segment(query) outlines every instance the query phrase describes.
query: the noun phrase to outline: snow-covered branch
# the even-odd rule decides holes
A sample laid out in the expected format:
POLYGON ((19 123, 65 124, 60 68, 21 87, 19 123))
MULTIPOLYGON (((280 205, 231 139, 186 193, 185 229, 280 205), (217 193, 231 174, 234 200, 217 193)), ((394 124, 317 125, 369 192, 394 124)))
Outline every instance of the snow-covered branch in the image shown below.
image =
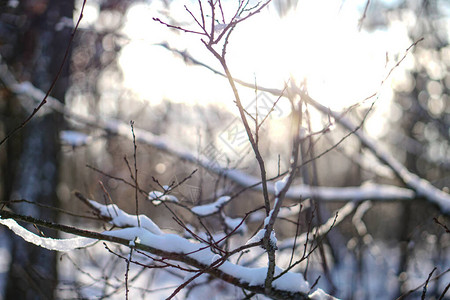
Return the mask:
MULTIPOLYGON (((415 193, 412 190, 388 185, 371 184, 371 185, 359 187, 312 187, 308 185, 292 185, 286 194, 286 198, 295 199, 305 199, 313 196, 318 200, 327 201, 372 200, 388 201, 393 200, 410 200, 416 197, 415 193)), ((239 170, 223 168, 217 164, 212 162, 207 158, 198 156, 164 136, 158 136, 146 130, 135 128, 135 132, 137 141, 173 155, 180 159, 200 166, 214 173, 225 176, 230 180, 245 188, 249 187, 254 190, 262 191, 261 180, 259 178, 246 174, 239 170)), ((104 119, 99 116, 82 116, 74 112, 56 99, 50 96, 47 100, 46 106, 67 116, 68 117, 86 125, 102 129, 108 133, 121 136, 132 140, 132 135, 129 128, 129 124, 120 120, 108 119, 104 119)), ((18 83, 7 69, 6 65, 0 65, 0 79, 7 87, 11 91, 16 94, 31 98, 35 101, 40 101, 45 94, 40 90, 35 87, 29 82, 18 83)), ((268 182, 267 187, 270 194, 275 195, 275 188, 273 182, 268 182)), ((266 89, 265 91, 271 92, 275 94, 283 92, 280 90, 266 89)), ((259 87, 262 91, 264 88, 259 87)))
POLYGON ((96 240, 90 238, 82 237, 73 238, 65 239, 55 239, 46 237, 42 237, 35 234, 29 231, 23 227, 18 224, 14 219, 4 219, 0 218, 0 224, 1 224, 7 227, 11 230, 17 235, 21 237, 26 241, 35 245, 51 250, 65 252, 74 250, 80 248, 84 248, 92 245, 96 240))
MULTIPOLYGON (((117 207, 114 207, 115 213, 111 211, 112 207, 90 201, 90 205, 100 217, 109 219, 112 224, 119 228, 123 226, 128 227, 120 229, 98 233, 36 219, 31 217, 18 215, 4 210, 0 211, 0 222, 17 232, 28 241, 52 250, 67 251, 92 244, 96 240, 103 240, 142 250, 158 256, 165 260, 180 261, 193 267, 199 272, 206 273, 221 280, 254 293, 263 294, 274 299, 311 299, 308 295, 310 288, 308 283, 300 273, 288 272, 272 282, 272 288, 268 294, 264 287, 264 282, 267 272, 267 267, 257 268, 245 267, 231 262, 227 259, 232 255, 259 244, 242 246, 234 251, 230 251, 228 255, 220 256, 210 250, 210 245, 191 241, 175 234, 165 233, 159 231, 155 233, 152 226, 150 231, 146 226, 138 227, 128 225, 136 225, 136 216, 128 215, 117 207), (14 220, 19 220, 77 235, 82 238, 59 240, 40 237, 34 234, 17 224, 14 220)), ((277 268, 275 274, 279 274, 284 270, 277 268)))
POLYGON ((229 196, 223 196, 218 199, 215 202, 203 205, 197 206, 191 208, 191 211, 200 216, 206 216, 211 215, 220 211, 221 208, 229 202, 230 198, 229 196))
POLYGON ((354 132, 355 136, 361 141, 362 145, 366 147, 381 161, 391 168, 398 177, 409 187, 415 191, 418 197, 423 197, 436 204, 444 213, 450 213, 450 195, 442 191, 435 187, 429 182, 413 173, 409 172, 407 168, 397 160, 387 151, 381 146, 380 142, 375 141, 365 134, 362 130, 358 130, 357 126, 352 123, 349 119, 337 112, 331 110, 320 103, 298 88, 294 88, 296 93, 317 109, 325 114, 330 114, 339 123, 344 127, 351 132, 354 132))
MULTIPOLYGON (((410 188, 417 194, 410 198, 418 197, 422 197, 434 203, 445 213, 450 213, 450 195, 442 191, 435 187, 429 182, 413 173, 409 172, 406 167, 393 157, 388 151, 384 150, 380 144, 369 137, 361 130, 349 119, 344 116, 340 113, 332 110, 313 98, 296 86, 290 88, 289 93, 294 93, 298 95, 325 115, 329 115, 345 128, 351 132, 361 141, 362 145, 371 151, 379 160, 385 164, 410 188)), ((269 88, 258 86, 257 88, 259 91, 271 93, 275 96, 288 96, 288 91, 273 88, 269 88)), ((168 45, 160 45, 183 56, 184 59, 198 65, 205 66, 206 65, 191 57, 188 53, 175 50, 167 46, 168 45)), ((256 89, 254 83, 249 83, 239 79, 234 78, 234 81, 245 87, 256 89)), ((225 74, 209 66, 207 68, 216 74, 226 77, 225 74)))

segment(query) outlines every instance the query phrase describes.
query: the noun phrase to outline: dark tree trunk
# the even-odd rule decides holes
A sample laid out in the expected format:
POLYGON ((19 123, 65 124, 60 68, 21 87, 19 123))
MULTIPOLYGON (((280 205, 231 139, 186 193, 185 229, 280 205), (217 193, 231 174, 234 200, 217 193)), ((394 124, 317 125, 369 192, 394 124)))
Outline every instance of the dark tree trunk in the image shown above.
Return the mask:
MULTIPOLYGON (((72 19, 73 14, 74 0, 39 0, 35 1, 21 1, 18 7, 12 10, 10 19, 4 18, 11 23, 4 27, 9 30, 8 48, 2 47, 2 56, 16 75, 19 81, 29 80, 37 87, 45 91, 49 88, 62 61, 72 30, 69 26, 59 26, 72 19)), ((56 191, 58 183, 58 165, 59 145, 58 136, 62 123, 62 117, 44 108, 47 113, 38 113, 28 125, 1 147, 5 157, 5 165, 2 173, 7 174, 0 183, 4 185, 2 198, 14 200, 23 199, 54 207, 58 206, 56 191)), ((11 260, 4 299, 54 299, 57 282, 56 253, 27 243, 11 233, 11 260)), ((4 132, 9 132, 23 121, 29 113, 23 111, 17 103, 19 100, 11 97, 6 101, 11 102, 0 108, 6 117, 3 122, 4 132)), ((16 203, 12 208, 19 213, 53 221, 57 220, 56 213, 46 208, 24 203, 16 203)), ((68 69, 67 63, 52 95, 63 101, 68 81, 68 69)), ((55 232, 42 230, 45 236, 56 236, 55 232)))
MULTIPOLYGON (((55 190, 57 183, 57 142, 56 137, 57 133, 55 116, 48 115, 33 120, 24 132, 24 142, 17 173, 15 177, 14 189, 10 199, 26 199, 37 203, 54 206, 58 206, 55 190)), ((52 299, 57 282, 56 261, 56 253, 30 244, 11 233, 12 243, 12 257, 8 279, 6 294, 6 299, 52 299)), ((15 211, 25 215, 38 216, 43 219, 54 220, 57 215, 51 211, 27 204, 14 205, 15 211)), ((46 236, 55 236, 55 232, 43 231, 46 236)))

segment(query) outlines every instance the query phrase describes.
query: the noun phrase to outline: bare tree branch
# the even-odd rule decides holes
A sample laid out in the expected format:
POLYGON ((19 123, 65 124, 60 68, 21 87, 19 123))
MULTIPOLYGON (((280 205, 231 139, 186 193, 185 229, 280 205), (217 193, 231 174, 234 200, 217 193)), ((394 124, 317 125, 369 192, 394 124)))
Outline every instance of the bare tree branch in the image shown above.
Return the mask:
MULTIPOLYGON (((183 160, 200 166, 212 172, 226 177, 245 188, 250 188, 254 190, 262 190, 261 180, 257 178, 237 170, 223 168, 213 163, 205 157, 198 158, 195 154, 185 149, 181 146, 160 136, 155 135, 150 132, 139 128, 135 128, 136 136, 137 141, 151 146, 175 156, 183 160)), ((326 201, 369 200, 389 201, 394 199, 399 200, 411 200, 417 197, 414 192, 408 189, 387 185, 373 184, 369 186, 357 187, 314 187, 314 194, 316 199, 326 201)), ((47 100, 47 107, 63 114, 68 117, 86 125, 101 129, 111 134, 118 135, 133 140, 127 123, 119 120, 109 119, 103 119, 98 116, 82 116, 77 114, 53 97, 49 96, 47 100)), ((6 86, 9 90, 17 95, 30 98, 36 101, 42 99, 43 92, 35 87, 29 82, 18 83, 8 70, 6 65, 0 63, 0 79, 6 86)), ((286 194, 286 197, 292 199, 298 199, 300 194, 304 198, 310 198, 312 194, 311 187, 307 185, 293 185, 286 194)), ((268 192, 273 195, 275 194, 274 184, 268 181, 267 186, 268 192)), ((270 90, 259 87, 262 90, 277 94, 277 90, 270 90)), ((322 106, 317 103, 318 107, 323 109, 324 112, 330 112, 330 110, 322 106)), ((278 90, 278 96, 282 95, 282 90, 278 90)), ((117 180, 124 180, 119 178, 114 178, 117 180)), ((252 83, 247 86, 254 86, 252 83)), ((133 187, 135 185, 128 183, 133 187)))
MULTIPOLYGON (((415 174, 408 171, 406 167, 397 160, 389 153, 383 149, 379 142, 375 141, 368 136, 341 113, 332 110, 311 97, 297 87, 293 87, 291 91, 303 98, 307 103, 312 105, 321 112, 327 115, 331 115, 338 123, 351 132, 361 141, 362 145, 371 151, 379 160, 385 164, 410 188, 415 191, 417 197, 422 197, 434 203, 445 213, 450 213, 450 195, 434 187, 431 183, 415 174)), ((287 97, 288 93, 283 90, 258 86, 258 90, 270 93, 278 97, 281 95, 287 97)), ((384 84, 388 76, 392 75, 392 70, 397 67, 404 59, 409 51, 423 39, 422 38, 413 43, 405 52, 405 54, 395 66, 391 70, 383 81, 384 84)), ((254 89, 256 85, 237 79, 233 80, 241 85, 254 89)), ((225 77, 227 76, 211 67, 207 67, 215 73, 225 77)), ((183 53, 183 57, 190 57, 188 53, 183 53)), ((196 59, 189 60, 194 63, 198 62, 196 59)))
MULTIPOLYGON (((232 272, 228 272, 225 270, 234 269, 228 261, 226 266, 224 265, 210 268, 210 263, 205 263, 209 256, 213 257, 215 254, 211 253, 206 249, 202 250, 200 254, 187 254, 182 251, 178 252, 168 250, 166 244, 175 236, 172 234, 164 234, 161 240, 155 241, 158 236, 154 235, 150 239, 145 236, 152 233, 142 228, 131 228, 138 236, 141 242, 134 243, 135 237, 130 240, 121 236, 130 236, 126 229, 99 233, 60 224, 53 223, 28 216, 19 215, 9 211, 1 210, 0 215, 1 219, 12 219, 22 221, 44 227, 53 229, 83 237, 110 242, 123 245, 129 247, 132 241, 135 249, 142 250, 166 259, 185 263, 215 277, 233 285, 258 294, 263 294, 273 299, 310 299, 305 292, 295 292, 278 288, 275 286, 271 289, 269 294, 266 293, 263 284, 253 284, 246 279, 238 276, 232 272), (167 240, 164 244, 163 239, 167 240)), ((195 249, 203 246, 200 244, 193 244, 181 237, 177 237, 179 242, 188 243, 195 249)), ((238 266, 239 270, 245 270, 251 273, 254 269, 238 266)), ((249 247, 257 245, 248 245, 242 249, 249 247)), ((280 278, 280 282, 284 279, 285 278, 280 278)))

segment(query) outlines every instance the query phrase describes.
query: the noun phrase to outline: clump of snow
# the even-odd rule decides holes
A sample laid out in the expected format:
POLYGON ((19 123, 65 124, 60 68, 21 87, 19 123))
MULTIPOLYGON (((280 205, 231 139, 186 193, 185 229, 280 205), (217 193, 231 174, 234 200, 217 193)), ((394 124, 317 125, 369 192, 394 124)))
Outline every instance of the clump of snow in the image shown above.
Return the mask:
MULTIPOLYGON (((250 239, 246 242, 246 245, 259 242, 263 239, 266 233, 266 229, 264 228, 260 230, 259 230, 257 234, 256 234, 250 239)), ((272 229, 270 236, 270 242, 271 246, 275 249, 277 249, 277 239, 274 231, 272 229)))
MULTIPOLYGON (((264 226, 267 226, 268 225, 271 218, 273 214, 273 210, 274 209, 270 210, 269 214, 264 220, 264 226)), ((278 198, 276 198, 275 200, 275 204, 277 202, 278 198)))
POLYGON ((150 191, 147 199, 153 202, 153 204, 158 205, 162 203, 162 201, 179 202, 177 197, 176 197, 172 195, 167 195, 166 192, 154 191, 150 191))
MULTIPOLYGON (((94 207, 98 209, 101 215, 113 219, 109 222, 119 227, 138 227, 138 223, 136 215, 130 215, 118 208, 118 206, 114 204, 107 205, 103 205, 91 200, 90 202, 94 207)), ((160 229, 151 219, 144 215, 139 215, 139 219, 141 227, 145 229, 154 234, 159 235, 164 234, 160 229)))
MULTIPOLYGON (((141 227, 138 227, 137 217, 124 212, 115 205, 104 205, 91 201, 89 202, 97 209, 101 215, 113 218, 110 222, 117 226, 126 228, 110 231, 103 232, 104 235, 117 237, 127 240, 130 246, 136 246, 136 243, 155 249, 171 253, 182 254, 190 259, 197 261, 201 265, 208 266, 214 262, 219 261, 220 263, 217 269, 225 274, 237 279, 240 283, 252 286, 264 286, 268 268, 267 267, 257 268, 251 268, 235 264, 227 260, 220 261, 222 258, 212 251, 209 244, 198 242, 192 242, 187 239, 175 234, 163 233, 148 217, 141 215, 139 216, 141 227)), ((61 240, 40 237, 30 232, 19 225, 13 220, 9 219, 4 220, 0 218, 0 223, 5 225, 12 229, 15 233, 32 243, 48 249, 62 251, 68 251, 94 243, 96 240, 84 238, 80 238, 61 240)), ((309 289, 309 285, 300 273, 288 272, 281 277, 273 281, 273 287, 277 289, 295 293, 297 292, 308 293, 309 289)), ((222 204, 229 200, 229 197, 221 197, 217 202, 222 204)), ((275 276, 279 275, 283 270, 277 267, 275 271, 275 276)), ((263 239, 265 231, 262 230, 256 235, 263 239)))
POLYGON ((286 176, 281 180, 277 181, 275 184, 275 195, 277 195, 278 197, 278 195, 285 186, 290 176, 289 174, 288 176, 286 176))
POLYGON ((261 229, 251 238, 246 242, 246 245, 259 242, 264 238, 265 232, 266 231, 265 229, 261 229))
POLYGON ((200 216, 205 216, 213 214, 219 212, 220 208, 228 202, 231 198, 230 196, 223 196, 218 198, 215 202, 209 204, 197 206, 191 208, 191 211, 200 216))
MULTIPOLYGON (((170 252, 184 254, 204 265, 207 266, 218 259, 218 255, 211 251, 209 246, 203 243, 193 243, 186 239, 174 234, 168 234, 156 235, 141 228, 126 228, 124 229, 104 232, 103 234, 130 240, 139 237, 142 245, 170 252)), ((239 279, 241 283, 246 283, 251 286, 264 286, 267 273, 267 267, 257 268, 246 267, 234 264, 228 261, 226 261, 217 268, 221 271, 231 276, 239 279)), ((309 284, 304 279, 301 273, 297 273, 288 272, 273 282, 273 287, 290 292, 297 292, 308 293, 309 289, 309 284)), ((275 276, 281 273, 282 269, 276 267, 275 276)))
POLYGON ((45 237, 41 237, 29 231, 18 224, 15 220, 11 219, 4 219, 0 218, 0 223, 6 226, 10 229, 17 235, 23 238, 25 241, 50 250, 61 251, 65 252, 74 250, 74 249, 86 247, 94 244, 96 240, 88 238, 81 237, 65 239, 56 239, 45 237))

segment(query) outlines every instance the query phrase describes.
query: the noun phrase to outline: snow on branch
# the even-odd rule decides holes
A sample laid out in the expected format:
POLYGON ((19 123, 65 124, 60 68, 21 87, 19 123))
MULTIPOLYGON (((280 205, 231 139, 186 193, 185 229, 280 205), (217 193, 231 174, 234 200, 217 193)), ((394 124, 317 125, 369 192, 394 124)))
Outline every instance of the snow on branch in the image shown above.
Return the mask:
MULTIPOLYGON (((371 151, 378 159, 389 167, 405 184, 415 192, 415 195, 406 196, 406 192, 401 199, 405 199, 404 196, 408 197, 408 199, 413 199, 417 197, 423 197, 437 205, 443 213, 450 213, 450 195, 433 186, 430 182, 408 171, 406 167, 393 157, 390 153, 383 149, 379 142, 375 141, 366 135, 358 126, 354 125, 352 121, 341 114, 323 105, 298 87, 294 86, 289 89, 289 91, 272 88, 263 87, 258 85, 257 90, 270 93, 277 97, 282 96, 288 97, 290 92, 298 95, 308 103, 324 114, 332 117, 345 128, 351 132, 361 141, 362 145, 371 151)), ((224 73, 204 64, 192 57, 188 54, 171 48, 168 45, 160 44, 170 51, 178 53, 182 55, 184 59, 198 65, 205 67, 214 73, 226 77, 228 76, 224 73)), ((254 83, 249 83, 234 77, 234 81, 241 85, 252 89, 256 88, 254 83)), ((418 43, 421 40, 417 40, 411 47, 418 43)), ((374 200, 379 200, 379 198, 375 198, 374 200)), ((391 189, 388 194, 393 191, 391 189)))
MULTIPOLYGON (((194 242, 175 234, 159 232, 156 234, 144 226, 140 227, 131 227, 98 233, 58 224, 52 223, 2 210, 0 214, 0 223, 6 225, 28 241, 49 249, 61 251, 67 251, 89 245, 98 240, 103 240, 142 250, 158 256, 165 260, 172 260, 185 263, 195 268, 198 273, 206 273, 254 293, 263 294, 274 299, 311 299, 308 295, 310 288, 309 284, 300 273, 287 272, 272 282, 272 288, 269 292, 264 288, 264 284, 267 272, 267 267, 254 268, 246 267, 230 262, 228 258, 245 250, 258 245, 257 243, 243 246, 232 251, 227 252, 221 256, 211 251, 211 245, 199 242, 194 242), (20 226, 12 219, 19 220, 50 228, 59 230, 80 236, 80 238, 63 240, 58 240, 39 237, 20 226)), ((89 207, 95 208, 100 217, 109 218, 111 223, 117 226, 128 226, 136 223, 136 216, 129 215, 115 206, 116 218, 111 218, 114 213, 109 206, 89 201, 89 207)), ((277 267, 275 274, 280 274, 284 271, 277 267)))
MULTIPOLYGON (((343 201, 350 200, 354 201, 371 200, 375 200, 388 201, 393 199, 400 200, 411 200, 415 198, 415 194, 412 190, 389 185, 368 183, 361 186, 355 187, 315 187, 308 185, 294 185, 290 187, 286 194, 286 198, 297 199, 300 197, 304 199, 314 196, 315 199, 325 201, 343 201)), ((242 186, 251 186, 256 190, 261 190, 260 180, 257 178, 243 173, 238 170, 227 170, 227 177, 242 186)), ((275 185, 269 181, 268 186, 268 191, 274 195, 276 194, 275 185)))
POLYGON ((128 227, 141 227, 145 229, 154 234, 159 235, 163 233, 159 227, 148 217, 144 215, 139 215, 139 223, 135 215, 131 215, 127 213, 122 210, 115 204, 103 205, 95 201, 87 199, 84 195, 79 192, 74 192, 75 196, 95 211, 96 215, 100 217, 111 224, 121 228, 128 227))
POLYGON ((221 208, 228 203, 231 197, 227 196, 223 196, 218 198, 215 202, 208 204, 197 206, 191 208, 191 211, 200 216, 206 216, 211 215, 220 211, 221 208))
POLYGON ((430 182, 420 177, 413 173, 409 172, 407 168, 397 160, 377 142, 366 135, 362 130, 358 130, 357 126, 352 123, 349 119, 337 112, 331 110, 310 97, 307 93, 298 88, 294 87, 296 93, 306 100, 309 103, 322 112, 331 115, 339 123, 351 132, 354 132, 355 136, 361 141, 362 145, 366 147, 381 161, 391 168, 398 177, 409 187, 415 191, 418 197, 423 197, 439 206, 444 213, 450 213, 450 195, 433 186, 430 182))
POLYGON ((172 202, 179 202, 178 198, 172 195, 169 195, 165 193, 168 191, 163 192, 157 191, 150 191, 148 195, 148 199, 150 202, 151 200, 154 205, 158 205, 162 203, 163 201, 172 202))
MULTIPOLYGON (((286 194, 286 198, 297 199, 301 197, 305 199, 314 195, 315 199, 326 201, 369 200, 377 200, 386 201, 394 199, 399 200, 411 200, 416 197, 415 193, 409 189, 386 185, 373 184, 369 187, 312 187, 308 185, 292 185, 286 194)), ((262 190, 260 179, 237 170, 226 169, 214 164, 205 157, 199 157, 163 136, 158 136, 146 130, 135 128, 136 137, 139 142, 149 145, 175 156, 190 163, 197 164, 206 169, 217 174, 226 176, 227 178, 244 187, 250 187, 254 190, 262 190)), ((97 116, 82 116, 75 113, 58 100, 50 96, 47 100, 47 107, 59 112, 81 123, 104 130, 109 133, 132 139, 128 123, 117 120, 105 120, 97 116)), ((8 89, 14 93, 29 97, 36 101, 40 101, 45 93, 35 87, 29 82, 17 83, 5 65, 0 65, 0 80, 5 83, 8 89)), ((450 211, 450 202, 448 195, 438 190, 432 198, 437 200, 443 210, 450 211)), ((350 123, 334 112, 310 99, 311 104, 325 113, 335 114, 338 122, 345 124, 350 123)), ((420 185, 422 193, 429 195, 438 189, 428 187, 432 184, 420 182, 416 175, 416 185, 420 185)), ((281 90, 257 87, 261 90, 277 95, 283 94, 281 90)), ((269 181, 267 186, 269 193, 275 195, 275 186, 269 181)), ((235 80, 244 86, 253 87, 253 85, 242 81, 235 80)), ((355 134, 359 137, 363 135, 363 139, 368 139, 358 130, 355 134)), ((394 163, 397 170, 402 168, 394 163)), ((413 184, 411 188, 415 189, 413 184)))
POLYGON ((114 225, 120 227, 141 227, 152 233, 156 235, 160 235, 164 233, 160 229, 151 219, 144 215, 139 215, 139 225, 135 215, 131 215, 119 209, 116 204, 103 205, 91 200, 89 200, 92 206, 96 208, 101 216, 106 217, 110 217, 111 219, 109 222, 114 225))
POLYGON ((80 248, 84 248, 90 246, 96 242, 96 240, 90 238, 82 237, 73 238, 65 239, 56 239, 45 237, 41 237, 29 231, 23 227, 18 224, 15 220, 11 219, 6 219, 0 218, 0 224, 4 225, 26 241, 40 247, 50 250, 65 252, 71 251, 80 248))
MULTIPOLYGON (((199 269, 207 268, 207 266, 221 264, 216 268, 215 272, 220 272, 222 278, 234 278, 239 281, 242 286, 253 287, 264 290, 264 282, 267 272, 267 268, 253 268, 237 265, 223 259, 219 256, 211 251, 209 245, 201 243, 194 243, 186 239, 174 234, 155 235, 141 228, 134 227, 105 232, 103 234, 132 241, 136 239, 141 244, 152 248, 156 248, 164 252, 176 253, 184 256, 186 260, 191 262, 190 264, 197 267, 202 266, 199 269), (195 264, 191 263, 195 261, 195 264)), ((273 286, 275 290, 291 293, 299 298, 303 296, 306 300, 306 295, 309 291, 309 284, 304 280, 302 275, 298 273, 286 273, 284 276, 273 282, 273 286)), ((279 268, 277 274, 283 271, 279 268)))
MULTIPOLYGON (((408 200, 412 199, 416 196, 412 190, 386 185, 376 185, 374 184, 369 187, 347 187, 343 188, 317 187, 313 188, 307 185, 302 185, 292 186, 286 194, 286 198, 308 198, 312 196, 319 200, 332 201, 355 200, 389 200, 393 199, 408 200)), ((137 140, 145 144, 150 145, 158 149, 169 153, 183 160, 200 165, 204 168, 215 173, 224 175, 229 179, 244 187, 254 186, 252 189, 261 190, 260 179, 256 177, 248 175, 238 170, 233 170, 221 168, 204 157, 199 159, 192 153, 175 144, 164 137, 155 135, 147 131, 136 128, 137 140)), ((110 133, 126 137, 131 139, 132 137, 127 123, 117 120, 102 121, 95 117, 86 117, 78 116, 56 99, 50 97, 48 100, 48 106, 60 112, 85 124, 101 128, 110 133)), ((42 96, 42 92, 27 82, 18 87, 14 88, 13 91, 27 94, 37 100, 42 96)), ((273 184, 268 182, 268 190, 271 194, 275 194, 275 188, 273 184)))
MULTIPOLYGON (((267 267, 257 268, 246 267, 231 263, 227 259, 230 255, 226 255, 222 257, 211 251, 211 245, 200 242, 193 242, 175 234, 166 234, 159 230, 155 233, 145 227, 144 219, 156 226, 151 219, 145 216, 139 216, 146 218, 141 220, 142 227, 137 227, 136 217, 128 214, 124 212, 114 205, 114 210, 117 216, 109 220, 110 223, 120 228, 126 226, 127 228, 105 232, 103 234, 127 240, 131 243, 135 241, 143 245, 166 252, 182 254, 203 266, 219 266, 214 268, 221 272, 220 278, 236 277, 240 283, 246 286, 253 286, 261 288, 260 294, 264 289, 267 273, 267 267), (135 227, 127 227, 131 225, 135 227)), ((306 299, 309 292, 309 283, 305 281, 302 275, 298 273, 287 272, 271 283, 274 289, 289 293, 292 299, 306 299)), ((97 214, 101 217, 107 218, 111 218, 111 205, 103 205, 91 200, 86 201, 86 198, 80 193, 76 193, 77 197, 89 206, 95 209, 97 214)), ((208 215, 213 213, 230 200, 230 196, 222 196, 216 201, 210 204, 201 206, 197 206, 198 214, 205 213, 208 215)), ((260 242, 255 240, 254 242, 248 241, 245 246, 241 247, 243 250, 260 244, 260 242)), ((275 271, 275 276, 284 273, 282 269, 277 267, 275 271)), ((241 251, 234 250, 230 253, 240 253, 241 251)), ((280 184, 276 187, 280 189, 280 184)))

